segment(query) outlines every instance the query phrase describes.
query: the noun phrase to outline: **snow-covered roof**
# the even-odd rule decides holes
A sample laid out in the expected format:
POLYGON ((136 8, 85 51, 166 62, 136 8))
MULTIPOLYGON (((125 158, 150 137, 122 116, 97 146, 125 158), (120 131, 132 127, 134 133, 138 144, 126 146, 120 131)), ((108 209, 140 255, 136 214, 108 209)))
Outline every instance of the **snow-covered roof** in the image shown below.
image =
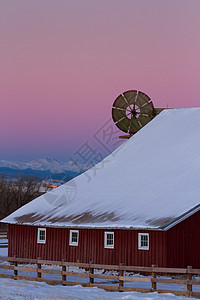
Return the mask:
POLYGON ((169 109, 162 112, 136 134, 96 166, 65 184, 37 198, 1 221, 8 223, 47 226, 114 228, 135 228, 166 229, 199 210, 200 196, 200 108, 187 108, 183 109, 169 109))

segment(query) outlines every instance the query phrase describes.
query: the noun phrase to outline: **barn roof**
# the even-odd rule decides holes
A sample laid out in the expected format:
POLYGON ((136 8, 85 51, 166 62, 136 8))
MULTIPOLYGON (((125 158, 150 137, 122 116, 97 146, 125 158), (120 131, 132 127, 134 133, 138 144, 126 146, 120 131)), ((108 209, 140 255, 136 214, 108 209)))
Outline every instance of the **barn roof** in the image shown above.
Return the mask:
POLYGON ((169 109, 162 112, 136 134, 101 162, 91 169, 65 184, 39 197, 16 211, 1 221, 1 222, 44 226, 106 228, 132 228, 167 229, 199 210, 200 200, 200 108, 186 108, 184 109, 169 109))

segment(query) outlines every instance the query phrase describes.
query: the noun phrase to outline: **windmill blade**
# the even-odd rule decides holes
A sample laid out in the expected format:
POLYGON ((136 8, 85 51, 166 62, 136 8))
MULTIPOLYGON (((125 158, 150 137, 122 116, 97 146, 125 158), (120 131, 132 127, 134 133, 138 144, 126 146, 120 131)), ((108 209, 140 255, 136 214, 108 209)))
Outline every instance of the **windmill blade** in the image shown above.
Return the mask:
POLYGON ((121 119, 126 117, 126 110, 124 110, 118 109, 113 107, 112 110, 112 115, 114 122, 117 122, 121 119))
POLYGON ((129 130, 130 125, 131 121, 130 119, 126 117, 126 118, 120 120, 120 121, 114 124, 121 130, 125 132, 128 132, 129 130))
POLYGON ((140 115, 138 118, 138 120, 142 126, 144 126, 149 122, 151 121, 152 117, 152 116, 145 115, 144 117, 144 115, 140 115))
POLYGON ((136 97, 137 95, 137 91, 135 90, 129 90, 131 91, 127 91, 123 93, 124 96, 126 100, 129 105, 134 104, 135 104, 136 97))
POLYGON ((140 125, 137 118, 131 118, 131 124, 129 129, 129 133, 133 133, 131 134, 135 133, 140 130, 142 126, 140 125))
POLYGON ((127 104, 123 96, 121 95, 117 97, 113 105, 113 107, 118 108, 125 109, 126 111, 127 105, 127 104))
POLYGON ((152 117, 154 116, 154 107, 152 101, 151 102, 146 104, 141 107, 140 108, 140 113, 143 114, 147 114, 152 117))
POLYGON ((136 105, 140 108, 144 105, 148 103, 151 99, 145 94, 144 93, 139 91, 136 99, 136 105))

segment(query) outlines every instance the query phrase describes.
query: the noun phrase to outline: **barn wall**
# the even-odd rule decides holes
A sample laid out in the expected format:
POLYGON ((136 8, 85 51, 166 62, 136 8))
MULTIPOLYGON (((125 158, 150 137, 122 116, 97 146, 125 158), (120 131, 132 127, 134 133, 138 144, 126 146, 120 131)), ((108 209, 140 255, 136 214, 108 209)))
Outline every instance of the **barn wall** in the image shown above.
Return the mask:
POLYGON ((46 228, 46 244, 37 244, 37 227, 32 226, 14 225, 9 225, 9 256, 17 255, 18 257, 29 258, 34 258, 41 257, 42 259, 55 260, 59 260, 66 259, 67 261, 78 262, 91 262, 105 264, 116 264, 123 263, 127 265, 144 266, 150 266, 153 264, 160 266, 166 266, 166 233, 159 231, 150 231, 122 230, 110 230, 114 232, 114 249, 104 249, 104 231, 110 231, 108 230, 96 229, 79 229, 79 246, 69 246, 69 235, 70 229, 56 228, 46 228), (138 232, 148 232, 150 237, 150 250, 138 250, 138 232))
POLYGON ((167 231, 167 255, 168 267, 184 267, 191 266, 195 268, 200 268, 200 211, 199 211, 167 231))

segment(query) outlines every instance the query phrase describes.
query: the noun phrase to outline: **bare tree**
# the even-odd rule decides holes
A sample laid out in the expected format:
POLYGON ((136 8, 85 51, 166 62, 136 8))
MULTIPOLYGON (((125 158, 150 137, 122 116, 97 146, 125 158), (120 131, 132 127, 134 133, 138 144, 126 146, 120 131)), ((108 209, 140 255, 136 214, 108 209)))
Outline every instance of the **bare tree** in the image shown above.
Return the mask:
POLYGON ((36 178, 32 177, 28 177, 28 178, 23 176, 17 177, 15 181, 14 182, 5 178, 6 177, 2 174, 1 173, 0 180, 0 219, 1 219, 5 217, 17 209, 31 201, 42 194, 41 192, 42 180, 37 180, 36 178))

